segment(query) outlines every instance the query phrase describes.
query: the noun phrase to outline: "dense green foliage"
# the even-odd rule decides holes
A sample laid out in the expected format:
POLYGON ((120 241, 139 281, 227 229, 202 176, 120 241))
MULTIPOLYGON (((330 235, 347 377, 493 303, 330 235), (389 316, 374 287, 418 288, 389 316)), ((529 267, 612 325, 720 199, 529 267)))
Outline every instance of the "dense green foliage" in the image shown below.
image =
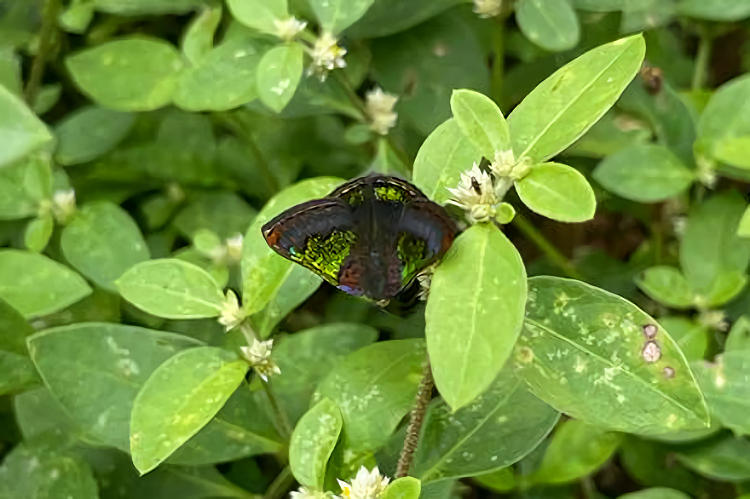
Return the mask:
POLYGON ((0 498, 259 498, 326 499, 335 494, 351 499, 450 499, 468 494, 545 498, 750 497, 750 290, 747 286, 750 257, 750 76, 750 2, 736 0, 0 0, 0 498), (443 259, 414 281, 415 303, 374 304, 337 291, 312 272, 279 256, 264 240, 260 227, 287 208, 325 195, 348 179, 374 172, 406 178, 449 212, 462 229, 443 259))

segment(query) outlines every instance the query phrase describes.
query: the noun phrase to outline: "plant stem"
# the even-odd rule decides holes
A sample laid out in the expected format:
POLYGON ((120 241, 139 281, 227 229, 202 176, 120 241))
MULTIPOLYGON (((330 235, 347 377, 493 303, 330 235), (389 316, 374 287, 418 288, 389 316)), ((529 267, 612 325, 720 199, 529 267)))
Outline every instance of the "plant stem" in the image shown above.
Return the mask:
POLYGON ((568 277, 581 280, 582 276, 571 262, 539 231, 533 225, 526 217, 517 212, 512 222, 535 246, 542 251, 549 260, 561 270, 568 277))
POLYGON ((294 481, 294 479, 289 466, 287 464, 271 483, 263 497, 263 499, 277 499, 284 496, 291 486, 294 481))
POLYGON ((411 411, 409 423, 395 474, 396 478, 407 476, 413 460, 414 454, 416 450, 426 410, 432 396, 432 392, 434 384, 434 380, 432 376, 430 364, 428 359, 423 371, 423 376, 420 382, 415 399, 415 403, 411 411))
POLYGON ((25 90, 25 97, 28 104, 32 106, 40 87, 44 73, 46 60, 52 48, 56 30, 57 15, 59 8, 59 0, 45 0, 43 12, 42 23, 39 38, 39 44, 37 52, 33 60, 27 84, 25 90))
POLYGON ((699 33, 700 38, 699 43, 692 80, 691 89, 695 91, 705 88, 708 74, 708 68, 710 61, 710 57, 712 49, 713 41, 712 37, 703 29, 699 33))
POLYGON ((501 102, 504 73, 504 32, 505 16, 500 16, 496 18, 496 27, 493 31, 493 58, 491 78, 491 94, 494 101, 499 104, 501 102))
POLYGON ((282 437, 286 442, 290 439, 292 432, 291 426, 285 412, 281 408, 276 397, 272 390, 269 383, 261 378, 260 381, 267 396, 276 420, 278 428, 282 437))

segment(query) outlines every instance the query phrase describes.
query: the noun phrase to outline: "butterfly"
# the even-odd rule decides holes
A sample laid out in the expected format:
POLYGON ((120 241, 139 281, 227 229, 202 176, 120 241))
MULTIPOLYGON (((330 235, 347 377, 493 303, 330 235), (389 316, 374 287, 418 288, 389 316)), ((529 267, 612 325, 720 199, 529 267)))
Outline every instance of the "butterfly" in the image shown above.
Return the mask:
POLYGON ((385 303, 407 287, 423 269, 440 259, 451 245, 458 231, 456 225, 441 206, 431 201, 417 188, 408 182, 396 177, 380 175, 370 175, 352 180, 340 186, 324 198, 305 202, 289 208, 262 226, 262 233, 268 245, 280 255, 309 269, 342 291, 378 302, 385 303))

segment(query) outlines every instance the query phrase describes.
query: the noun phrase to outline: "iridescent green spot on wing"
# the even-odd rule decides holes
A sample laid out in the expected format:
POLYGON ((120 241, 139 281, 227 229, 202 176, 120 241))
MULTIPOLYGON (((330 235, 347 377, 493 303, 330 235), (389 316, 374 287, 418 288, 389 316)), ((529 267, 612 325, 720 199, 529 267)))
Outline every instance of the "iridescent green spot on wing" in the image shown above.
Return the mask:
POLYGON ((352 244, 357 240, 354 231, 334 231, 326 236, 312 235, 306 239, 305 247, 302 251, 295 248, 290 249, 290 256, 292 260, 299 263, 319 275, 331 284, 337 285, 339 271, 344 261, 350 252, 352 244))
POLYGON ((414 276, 418 272, 422 269, 428 256, 427 251, 426 242, 422 239, 415 237, 411 234, 404 232, 399 234, 397 246, 397 254, 402 266, 402 282, 406 285, 414 276))
POLYGON ((374 186, 374 191, 376 199, 380 201, 395 202, 404 202, 411 198, 405 190, 399 186, 391 185, 374 186))
POLYGON ((362 205, 364 202, 364 194, 362 188, 356 188, 348 191, 341 196, 350 206, 354 207, 362 205))

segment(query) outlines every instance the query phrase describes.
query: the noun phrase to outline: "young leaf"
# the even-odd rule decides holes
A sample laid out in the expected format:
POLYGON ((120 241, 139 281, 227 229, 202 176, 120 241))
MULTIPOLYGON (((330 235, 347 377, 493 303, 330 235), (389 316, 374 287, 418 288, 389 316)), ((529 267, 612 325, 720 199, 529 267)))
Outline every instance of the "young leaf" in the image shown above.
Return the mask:
POLYGON ((642 35, 633 35, 598 47, 589 51, 562 67, 541 83, 513 110, 508 119, 516 158, 527 157, 538 164, 557 154, 571 144, 595 123, 614 103, 641 66, 645 50, 645 43, 642 35))
POLYGON ((147 111, 159 108, 169 103, 175 90, 178 76, 183 66, 180 56, 174 47, 163 40, 143 38, 126 38, 105 43, 95 47, 86 49, 67 58, 66 65, 76 85, 87 95, 102 106, 123 111, 147 111))
POLYGON ((110 291, 117 292, 114 281, 131 267, 149 259, 149 251, 137 225, 123 209, 111 202, 101 201, 88 204, 79 209, 62 231, 60 245, 65 258, 78 270, 101 287, 110 291))
POLYGON ((434 401, 427 413, 420 443, 415 458, 413 474, 426 483, 434 481, 477 475, 506 467, 519 460, 534 449, 552 429, 558 420, 559 413, 531 394, 509 369, 503 369, 491 386, 470 405, 454 412, 444 401, 434 401))
POLYGON ((310 6, 315 14, 321 25, 325 30, 337 35, 364 15, 365 13, 374 2, 374 0, 309 0, 310 6))
POLYGON ((661 201, 677 195, 687 189, 695 179, 694 173, 685 166, 670 150, 663 146, 654 144, 637 144, 620 150, 604 159, 594 170, 593 177, 607 189, 616 194, 630 200, 646 203, 661 201))
POLYGON ((578 281, 551 277, 534 277, 529 280, 529 295, 525 325, 514 354, 514 365, 519 376, 526 381, 532 392, 557 409, 585 422, 610 429, 645 435, 656 435, 682 430, 708 427, 708 414, 705 401, 683 355, 672 338, 655 320, 623 298, 578 281))
POLYGON ((398 478, 388 485, 383 492, 381 498, 384 499, 419 499, 421 490, 421 480, 408 476, 398 478))
MULTIPOLYGON (((244 239, 242 265, 243 293, 243 304, 248 313, 254 313, 260 311, 272 300, 286 280, 292 275, 295 264, 278 255, 268 246, 261 233, 261 227, 268 221, 286 209, 301 202, 326 195, 343 181, 339 179, 330 177, 319 177, 305 180, 289 187, 275 195, 262 209, 249 227, 244 239)), ((318 277, 303 287, 310 295, 321 282, 318 277)))
POLYGON ((570 482, 590 474, 602 466, 612 455, 616 450, 623 436, 577 420, 568 420, 559 425, 545 451, 541 463, 530 478, 533 483, 548 483, 552 484, 570 482))
POLYGON ((461 131, 456 119, 449 119, 433 130, 423 143, 418 152, 413 166, 413 181, 425 194, 429 198, 438 203, 443 203, 451 197, 447 187, 456 187, 460 178, 460 173, 470 168, 473 163, 481 160, 482 154, 466 136, 461 131))
POLYGON ((724 348, 725 352, 746 350, 750 350, 750 318, 744 314, 735 321, 727 336, 724 348))
POLYGON ((425 315, 426 324, 425 335, 435 383, 441 395, 452 409, 456 410, 468 404, 490 385, 511 353, 522 324, 526 299, 526 274, 522 259, 513 245, 496 227, 488 224, 479 224, 471 227, 458 237, 436 270, 433 277, 425 315))
POLYGON ((256 80, 258 95, 262 102, 277 113, 284 109, 294 95, 302 75, 304 54, 302 45, 294 42, 277 46, 265 53, 259 63, 256 75, 256 80))
POLYGON ((580 36, 580 27, 575 11, 567 0, 521 0, 516 7, 516 21, 521 32, 530 40, 544 49, 551 51, 562 51, 572 48, 578 43, 580 36))
POLYGON ((684 317, 676 316, 661 316, 659 322, 663 328, 668 331, 679 347, 689 362, 703 359, 708 346, 709 332, 707 328, 699 323, 684 317))
POLYGON ((700 361, 693 364, 697 378, 714 415, 722 424, 739 435, 745 435, 750 434, 750 422, 747 417, 750 406, 750 356, 750 350, 732 350, 719 355, 714 362, 700 361))
POLYGON ((742 216, 738 225, 737 232, 738 235, 746 238, 750 237, 750 205, 745 210, 742 216))
POLYGON ((515 183, 516 190, 523 203, 533 211, 549 218, 564 222, 583 222, 594 217, 596 206, 596 199, 592 188, 584 176, 574 168, 562 164, 549 162, 533 166, 529 174, 515 183))
POLYGON ((289 17, 287 6, 287 0, 227 0, 227 4, 232 15, 239 22, 251 28, 267 33, 275 34, 278 31, 275 25, 275 21, 283 20, 289 17))
POLYGON ((3 138, 3 145, 0 149, 0 168, 25 156, 51 140, 52 136, 43 122, 39 120, 20 98, 12 93, 0 84, 0 134, 3 138))
POLYGON ((27 318, 49 314, 65 308, 91 293, 91 289, 83 278, 67 267, 40 254, 12 249, 1 249, 0 254, 0 298, 6 301, 27 318))
POLYGON ((715 308, 725 304, 738 295, 744 288, 747 282, 747 277, 744 272, 736 270, 724 270, 719 273, 714 280, 712 285, 706 295, 700 295, 696 297, 696 301, 701 305, 715 308))
POLYGON ((221 313, 224 297, 221 289, 206 271, 195 265, 175 258, 151 260, 139 263, 131 267, 116 280, 115 284, 121 295, 139 308, 151 314, 166 318, 181 319, 216 317, 221 313))
POLYGON ((24 232, 24 246, 29 250, 36 253, 41 253, 47 245, 52 235, 54 227, 54 220, 51 214, 46 213, 32 220, 28 223, 24 232))
POLYGON ((709 478, 725 481, 738 482, 750 479, 750 443, 749 440, 728 435, 699 443, 684 449, 680 449, 676 454, 678 460, 688 467, 709 478))
POLYGON ((0 300, 0 331, 4 332, 0 336, 0 394, 5 394, 22 390, 38 382, 38 376, 34 367, 28 357, 25 345, 25 337, 34 332, 32 328, 19 313, 4 301, 0 300))
POLYGON ((194 435, 212 419, 243 380, 249 365, 232 353, 219 348, 206 346, 189 349, 172 357, 157 368, 142 387, 134 400, 130 421, 130 449, 135 466, 142 475, 151 471, 194 435))
POLYGON ((315 490, 322 490, 328 461, 339 437, 342 427, 342 417, 339 408, 331 400, 324 398, 304 414, 297 424, 292 434, 289 447, 289 456, 290 468, 295 478, 300 484, 315 490))
POLYGON ((102 108, 95 106, 87 106, 66 116, 55 128, 55 132, 58 142, 54 160, 63 165, 75 165, 93 160, 112 150, 129 132, 135 122, 135 116, 130 113, 125 113, 102 108))
POLYGON ((340 408, 346 430, 344 436, 347 447, 353 450, 374 450, 385 444, 398 423, 411 408, 421 376, 422 365, 425 360, 424 344, 420 339, 379 342, 360 349, 341 360, 321 382, 314 396, 313 401, 326 397, 332 400, 340 408))
POLYGON ((495 103, 489 97, 471 90, 461 89, 453 91, 450 101, 451 109, 455 120, 458 124, 462 133, 477 149, 488 160, 493 161, 496 153, 512 149, 508 126, 502 113, 495 103))
POLYGON ((732 0, 714 0, 710 1, 694 0, 682 0, 677 6, 679 14, 700 19, 719 21, 735 21, 747 18, 750 14, 750 4, 742 2, 736 2, 732 0))
POLYGON ((701 115, 697 128, 698 140, 705 152, 715 159, 740 168, 750 168, 750 161, 743 152, 742 147, 750 138, 750 125, 748 101, 750 97, 750 77, 744 76, 734 79, 722 85, 712 96, 701 115))
POLYGON ((656 301, 673 308, 682 309, 690 308, 693 304, 693 295, 689 284, 683 274, 676 268, 664 265, 647 268, 635 281, 641 290, 651 298, 656 301))
POLYGON ((197 65, 210 50, 213 46, 214 36, 222 17, 222 9, 221 5, 209 5, 205 6, 188 26, 184 35, 181 46, 182 52, 186 59, 193 65, 197 65))

